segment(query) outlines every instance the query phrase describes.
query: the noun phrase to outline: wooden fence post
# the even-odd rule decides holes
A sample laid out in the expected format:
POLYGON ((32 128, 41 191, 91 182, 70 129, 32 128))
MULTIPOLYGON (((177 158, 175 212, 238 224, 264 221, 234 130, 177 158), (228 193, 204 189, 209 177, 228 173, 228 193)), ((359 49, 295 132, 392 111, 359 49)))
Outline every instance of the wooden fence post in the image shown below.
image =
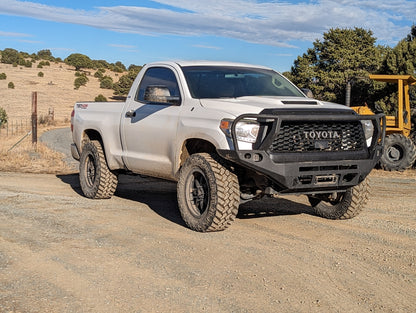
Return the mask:
POLYGON ((37 141, 37 92, 32 92, 32 134, 32 144, 36 149, 37 141))

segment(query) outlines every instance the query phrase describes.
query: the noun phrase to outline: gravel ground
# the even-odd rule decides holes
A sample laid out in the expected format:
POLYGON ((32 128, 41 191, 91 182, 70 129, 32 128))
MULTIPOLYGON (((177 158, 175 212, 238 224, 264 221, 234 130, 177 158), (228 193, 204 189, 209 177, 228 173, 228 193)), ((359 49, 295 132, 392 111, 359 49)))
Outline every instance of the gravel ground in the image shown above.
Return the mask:
POLYGON ((72 142, 72 136, 70 128, 58 128, 60 129, 55 129, 44 133, 40 136, 39 141, 47 145, 49 148, 62 153, 65 155, 65 161, 71 169, 75 171, 78 170, 79 162, 73 159, 70 150, 70 145, 72 142))
POLYGON ((305 197, 290 196, 277 199, 265 199, 243 205, 233 226, 223 232, 203 234, 191 231, 184 226, 176 205, 176 187, 173 183, 136 176, 121 176, 115 196, 108 200, 90 200, 82 196, 76 174, 66 175, 0 173, 0 312, 416 312, 416 178, 414 170, 401 174, 376 171, 371 174, 372 195, 366 209, 356 218, 344 221, 325 220, 314 215, 305 197))

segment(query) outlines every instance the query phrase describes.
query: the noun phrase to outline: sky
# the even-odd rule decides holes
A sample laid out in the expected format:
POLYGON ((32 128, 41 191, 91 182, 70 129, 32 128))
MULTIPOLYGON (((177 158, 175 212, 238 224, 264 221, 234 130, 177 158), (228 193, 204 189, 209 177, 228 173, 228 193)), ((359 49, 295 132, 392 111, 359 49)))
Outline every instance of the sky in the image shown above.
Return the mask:
POLYGON ((313 42, 322 38, 322 34, 333 28, 349 28, 360 27, 373 32, 378 44, 393 47, 410 32, 411 26, 416 23, 416 0, 305 0, 301 1, 265 0, 140 0, 136 1, 128 0, 113 1, 107 0, 36 0, 32 1, 0 0, 0 50, 10 48, 29 53, 34 53, 48 48, 55 57, 65 58, 72 53, 82 53, 96 60, 105 60, 111 63, 120 61, 127 66, 131 64, 140 65, 156 61, 173 60, 215 60, 241 62, 267 66, 282 72, 289 70, 297 57, 313 47, 313 42))

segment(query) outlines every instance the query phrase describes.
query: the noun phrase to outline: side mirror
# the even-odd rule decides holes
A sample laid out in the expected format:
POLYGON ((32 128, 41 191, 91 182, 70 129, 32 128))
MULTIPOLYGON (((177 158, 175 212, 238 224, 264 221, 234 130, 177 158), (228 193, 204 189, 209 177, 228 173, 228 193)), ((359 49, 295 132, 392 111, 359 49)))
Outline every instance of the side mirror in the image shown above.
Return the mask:
POLYGON ((144 98, 145 101, 156 103, 166 104, 170 104, 179 105, 180 103, 180 97, 178 96, 171 96, 169 89, 165 86, 148 86, 145 91, 144 98))
POLYGON ((314 98, 314 96, 311 90, 307 88, 301 88, 301 91, 309 98, 314 98))

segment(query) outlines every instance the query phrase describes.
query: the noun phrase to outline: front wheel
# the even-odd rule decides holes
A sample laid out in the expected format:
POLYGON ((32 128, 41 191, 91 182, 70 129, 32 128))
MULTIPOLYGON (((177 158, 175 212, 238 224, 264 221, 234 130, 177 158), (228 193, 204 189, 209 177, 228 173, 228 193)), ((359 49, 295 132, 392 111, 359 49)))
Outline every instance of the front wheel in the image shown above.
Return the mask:
POLYGON ((177 189, 178 203, 180 212, 183 219, 189 228, 199 232, 218 231, 226 229, 234 220, 237 215, 240 197, 238 180, 236 175, 228 169, 219 157, 205 153, 191 155, 186 161, 180 171, 177 189))
POLYGON ((320 195, 314 196, 309 196, 309 200, 317 215, 330 219, 349 219, 358 215, 362 210, 365 204, 367 203, 369 194, 369 184, 367 178, 358 185, 347 189, 347 192, 320 195))
POLYGON ((81 188, 85 196, 92 199, 103 199, 110 198, 114 193, 116 189, 118 181, 118 176, 108 168, 104 153, 100 142, 95 140, 86 142, 83 146, 80 158, 80 171, 79 176, 81 188))

